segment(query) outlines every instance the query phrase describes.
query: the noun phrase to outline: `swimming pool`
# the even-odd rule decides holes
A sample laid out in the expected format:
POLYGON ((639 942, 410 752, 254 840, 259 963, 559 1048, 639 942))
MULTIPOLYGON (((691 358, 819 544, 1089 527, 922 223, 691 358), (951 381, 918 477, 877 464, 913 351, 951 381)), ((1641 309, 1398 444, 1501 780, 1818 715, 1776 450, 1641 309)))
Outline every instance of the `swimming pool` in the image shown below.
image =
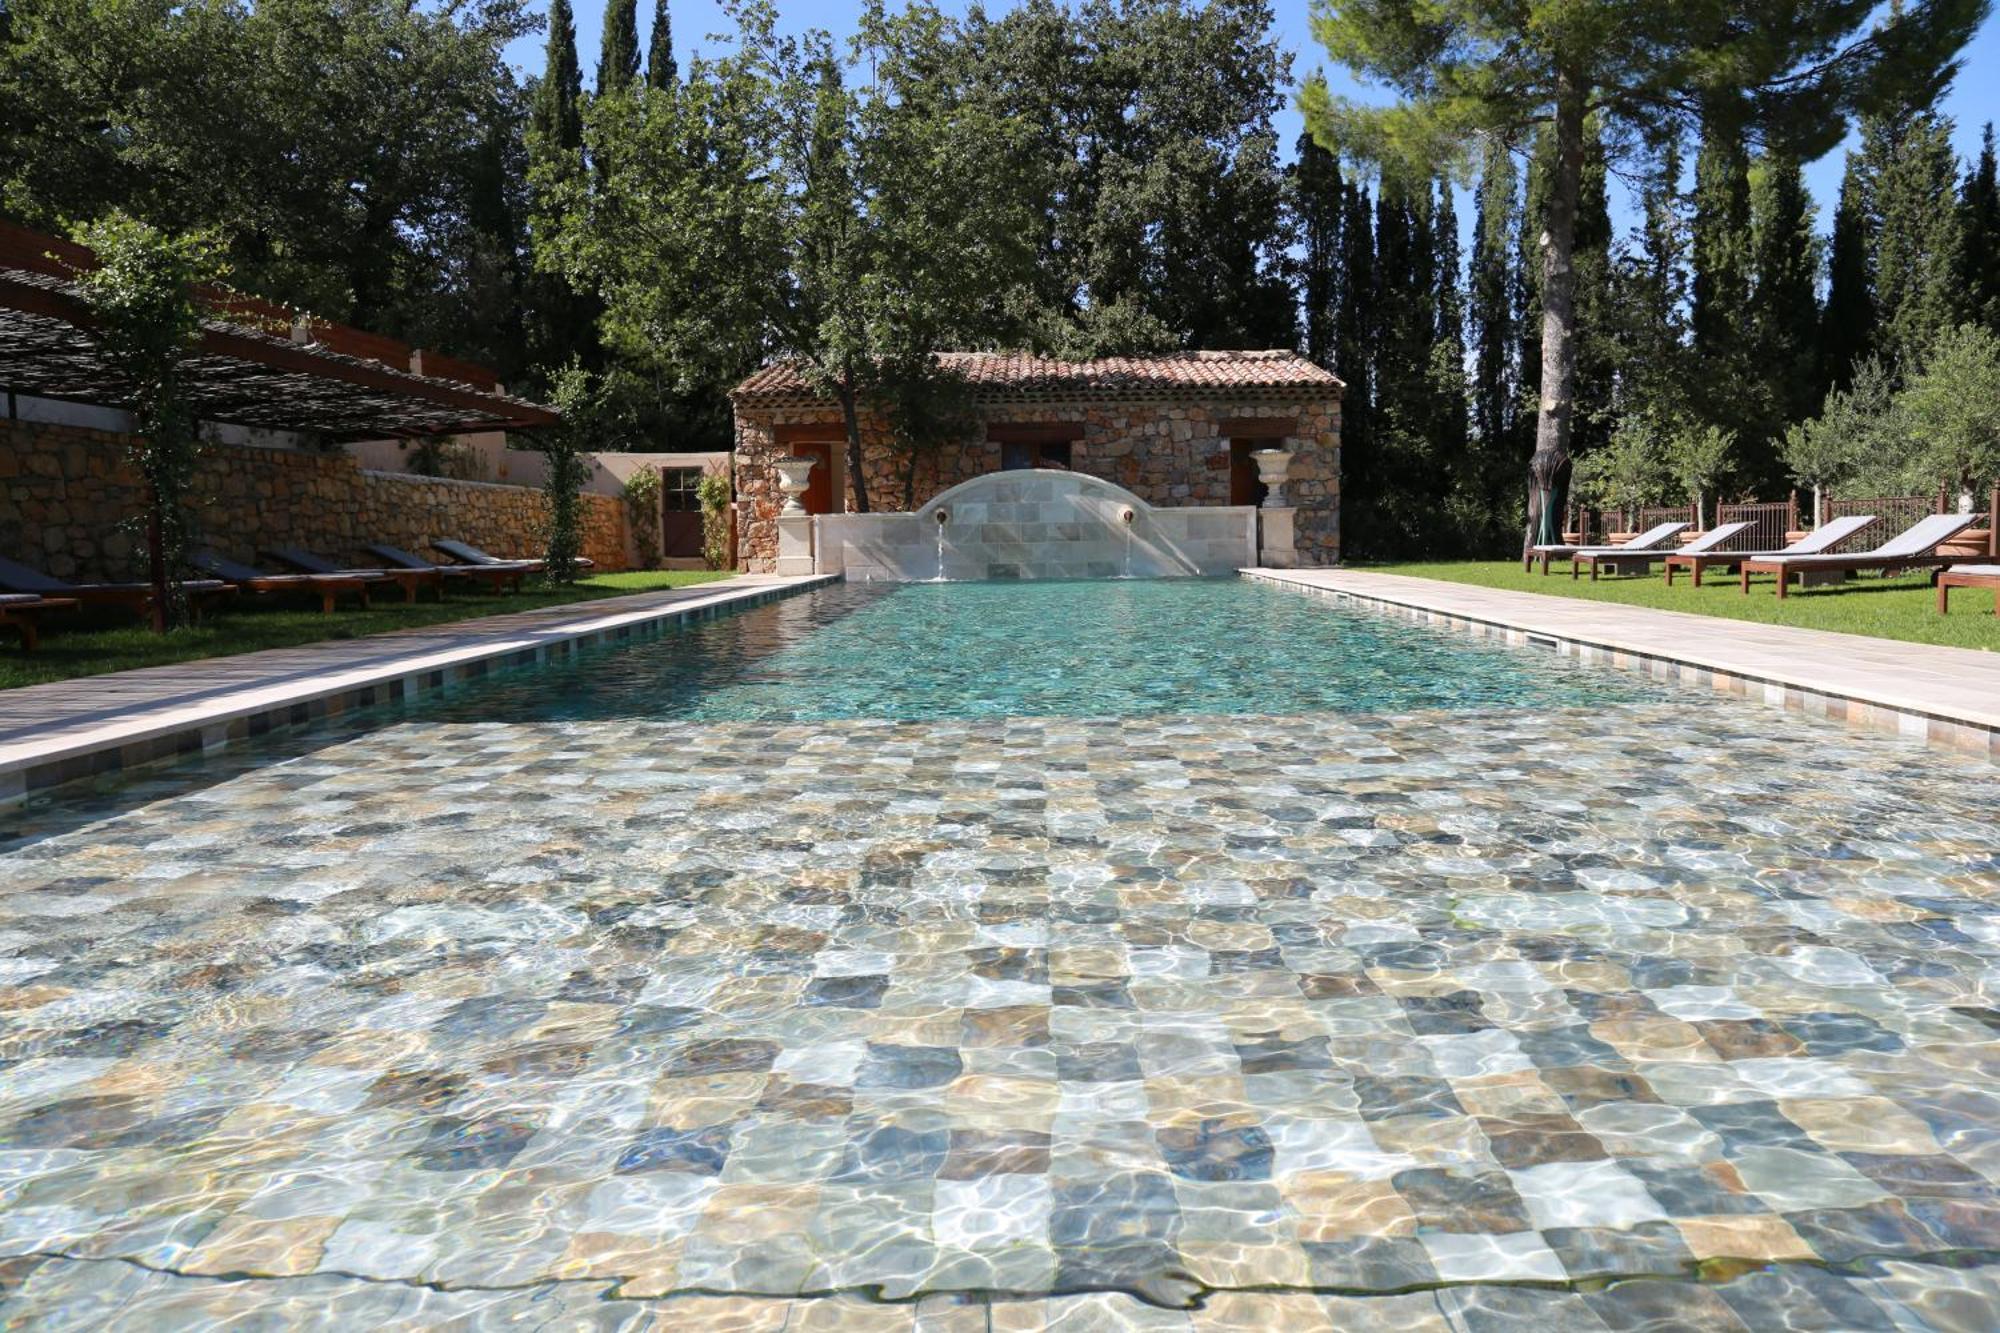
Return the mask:
POLYGON ((1503 1327, 1988 1327, 1996 1306, 2000 900, 1987 765, 1883 737, 1440 634, 1279 590, 1193 584, 827 591, 544 674, 500 677, 449 700, 0 815, 0 1313, 20 1322, 175 1327, 235 1318, 759 1326, 1028 1327, 1503 1327))
POLYGON ((1181 580, 841 585, 735 616, 698 623, 646 644, 588 653, 575 662, 516 675, 479 689, 438 716, 543 720, 647 717, 710 721, 884 719, 916 721, 1014 717, 1127 717, 1311 712, 1388 713, 1422 709, 1581 707, 1662 697, 1654 685, 1550 655, 1524 656, 1488 642, 1438 633, 1389 616, 1339 613, 1289 590, 1239 580, 1181 580))

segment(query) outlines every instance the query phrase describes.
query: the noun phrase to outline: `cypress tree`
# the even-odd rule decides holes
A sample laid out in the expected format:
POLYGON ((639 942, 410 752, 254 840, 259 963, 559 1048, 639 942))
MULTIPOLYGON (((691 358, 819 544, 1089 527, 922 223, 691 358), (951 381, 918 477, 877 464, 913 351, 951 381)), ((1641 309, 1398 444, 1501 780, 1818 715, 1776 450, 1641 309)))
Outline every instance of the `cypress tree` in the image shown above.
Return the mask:
POLYGON ((2000 333, 2000 182, 1996 182, 1996 158, 1994 125, 1990 122, 1984 127, 1980 157, 1965 179, 1961 197, 1962 268, 1960 282, 1968 315, 2000 333))
POLYGON ((1899 378, 1911 372, 1941 332, 1956 323, 1964 310, 1957 284, 1962 267, 1957 160, 1950 143, 1950 122, 1926 110, 1879 117, 1864 126, 1863 160, 1868 173, 1873 239, 1873 291, 1878 315, 1881 353, 1899 378))
POLYGON ((1298 139, 1298 158, 1291 170, 1293 209, 1298 224, 1300 253, 1298 263, 1305 354, 1315 363, 1332 369, 1337 357, 1343 234, 1346 206, 1346 193, 1337 157, 1306 133, 1298 139))
MULTIPOLYGON (((530 155, 537 165, 556 177, 571 178, 582 174, 584 163, 580 68, 577 56, 574 22, 569 0, 550 0, 545 71, 536 88, 531 112, 530 155)), ((546 264, 533 281, 530 294, 534 317, 529 340, 532 356, 545 376, 577 359, 593 367, 601 362, 601 350, 595 331, 596 303, 574 289, 566 277, 546 264)), ((538 198, 535 211, 542 213, 555 205, 538 198)), ((537 229, 549 224, 545 216, 536 223, 537 229)))
POLYGON ((1571 442, 1578 452, 1607 443, 1614 424, 1612 411, 1616 374, 1616 349, 1610 334, 1613 305, 1611 248, 1612 236, 1607 183, 1608 172, 1601 124, 1594 118, 1587 124, 1584 161, 1574 233, 1573 261, 1576 277, 1576 304, 1580 333, 1577 343, 1576 408, 1571 442))
POLYGON ((1872 235, 1866 186, 1859 153, 1848 153, 1828 250, 1828 290, 1820 324, 1818 389, 1845 388, 1859 363, 1867 357, 1873 345, 1876 316, 1869 259, 1872 235))
POLYGON ((1750 197, 1749 164, 1738 109, 1720 98, 1704 107, 1696 165, 1691 253, 1693 270, 1691 324, 1696 352, 1704 360, 1703 373, 1713 377, 1734 354, 1746 330, 1750 291, 1750 197))
POLYGON ((1640 223, 1636 251, 1624 253, 1618 266, 1616 335, 1619 343, 1619 405, 1622 413, 1681 411, 1689 397, 1692 357, 1687 341, 1689 223, 1680 186, 1683 167, 1681 135, 1670 130, 1656 144, 1656 157, 1639 190, 1640 223))
POLYGON ((1452 184, 1448 179, 1436 182, 1430 222, 1432 300, 1434 322, 1430 363, 1435 399, 1433 441, 1455 465, 1462 467, 1470 435, 1465 371, 1467 354, 1460 237, 1452 184))
POLYGON ((1474 343, 1473 427, 1487 456, 1504 455, 1508 461, 1508 477, 1513 476, 1513 438, 1517 386, 1515 376, 1515 285, 1508 261, 1515 252, 1514 233, 1518 212, 1516 169, 1507 146, 1496 137, 1486 143, 1478 194, 1469 282, 1470 318, 1474 343))
POLYGON ((660 91, 669 88, 677 81, 677 64, 673 50, 670 13, 668 0, 657 0, 650 33, 646 67, 646 81, 649 86, 660 91))
POLYGON ((604 16, 599 64, 597 68, 596 92, 600 95, 631 87, 640 73, 640 52, 637 29, 637 0, 608 0, 604 16))
POLYGON ((1775 448, 1781 428, 1815 414, 1823 396, 1818 385, 1816 360, 1819 311, 1816 290, 1820 255, 1813 225, 1813 210, 1797 158, 1776 148, 1765 154, 1753 176, 1751 201, 1755 298, 1751 312, 1756 364, 1767 382, 1766 396, 1774 409, 1771 435, 1762 440, 1744 440, 1746 463, 1763 465, 1752 474, 1765 491, 1784 480, 1775 448))
POLYGON ((582 149, 581 80, 573 16, 569 0, 550 0, 545 71, 537 87, 531 120, 540 152, 551 155, 573 153, 580 157, 582 149))

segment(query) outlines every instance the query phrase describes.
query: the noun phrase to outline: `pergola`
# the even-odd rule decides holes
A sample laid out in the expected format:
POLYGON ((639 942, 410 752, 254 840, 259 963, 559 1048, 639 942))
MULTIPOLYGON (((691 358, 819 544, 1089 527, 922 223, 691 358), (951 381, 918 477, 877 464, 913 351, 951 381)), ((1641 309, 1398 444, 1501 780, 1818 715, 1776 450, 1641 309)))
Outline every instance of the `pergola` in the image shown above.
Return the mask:
MULTIPOLYGON (((554 409, 507 394, 490 371, 345 326, 300 316, 275 304, 214 287, 200 293, 212 317, 205 320, 198 351, 188 364, 200 417, 217 422, 317 433, 333 439, 407 437, 545 428, 560 421, 554 409)), ((88 333, 92 320, 73 275, 97 262, 89 249, 0 222, 0 389, 118 408, 128 402, 128 389, 102 362, 88 333)))

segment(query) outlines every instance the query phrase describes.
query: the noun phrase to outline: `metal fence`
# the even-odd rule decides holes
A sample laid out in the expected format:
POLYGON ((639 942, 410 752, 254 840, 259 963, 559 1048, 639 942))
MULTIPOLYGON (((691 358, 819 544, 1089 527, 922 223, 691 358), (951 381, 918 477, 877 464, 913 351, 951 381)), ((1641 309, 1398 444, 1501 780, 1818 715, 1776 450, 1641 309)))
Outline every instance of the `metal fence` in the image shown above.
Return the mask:
POLYGON ((1944 495, 1940 494, 1931 496, 1913 496, 1850 498, 1827 496, 1822 503, 1822 522, 1835 518, 1866 514, 1875 515, 1878 521, 1834 548, 1836 552, 1843 553, 1868 550, 1929 515, 1946 512, 1944 495))
POLYGON ((1693 505, 1642 507, 1634 511, 1630 531, 1643 532, 1661 523, 1682 522, 1692 527, 1699 526, 1699 518, 1693 505))
POLYGON ((1797 495, 1784 502, 1752 502, 1720 505, 1717 517, 1718 525, 1733 522, 1749 522, 1753 526, 1727 543, 1728 549, 1754 551, 1776 551, 1787 545, 1787 534, 1799 528, 1797 495))

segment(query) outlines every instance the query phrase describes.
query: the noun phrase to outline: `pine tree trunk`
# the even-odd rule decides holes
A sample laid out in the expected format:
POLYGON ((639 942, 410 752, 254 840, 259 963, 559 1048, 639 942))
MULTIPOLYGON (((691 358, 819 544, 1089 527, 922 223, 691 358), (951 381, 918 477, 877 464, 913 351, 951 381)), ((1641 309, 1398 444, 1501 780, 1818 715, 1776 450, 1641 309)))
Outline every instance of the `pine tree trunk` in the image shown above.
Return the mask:
POLYGON ((858 415, 858 396, 851 364, 844 373, 838 391, 846 433, 847 472, 853 493, 855 512, 866 513, 870 510, 862 468, 862 448, 858 415))
POLYGON ((1530 484, 1524 551, 1538 542, 1560 542, 1560 518, 1570 465, 1569 453, 1577 374, 1576 281, 1573 260, 1575 223, 1584 161, 1585 91, 1568 73, 1559 76, 1554 125, 1556 144, 1554 172, 1540 238, 1543 304, 1540 391, 1535 450, 1530 461, 1530 484))

